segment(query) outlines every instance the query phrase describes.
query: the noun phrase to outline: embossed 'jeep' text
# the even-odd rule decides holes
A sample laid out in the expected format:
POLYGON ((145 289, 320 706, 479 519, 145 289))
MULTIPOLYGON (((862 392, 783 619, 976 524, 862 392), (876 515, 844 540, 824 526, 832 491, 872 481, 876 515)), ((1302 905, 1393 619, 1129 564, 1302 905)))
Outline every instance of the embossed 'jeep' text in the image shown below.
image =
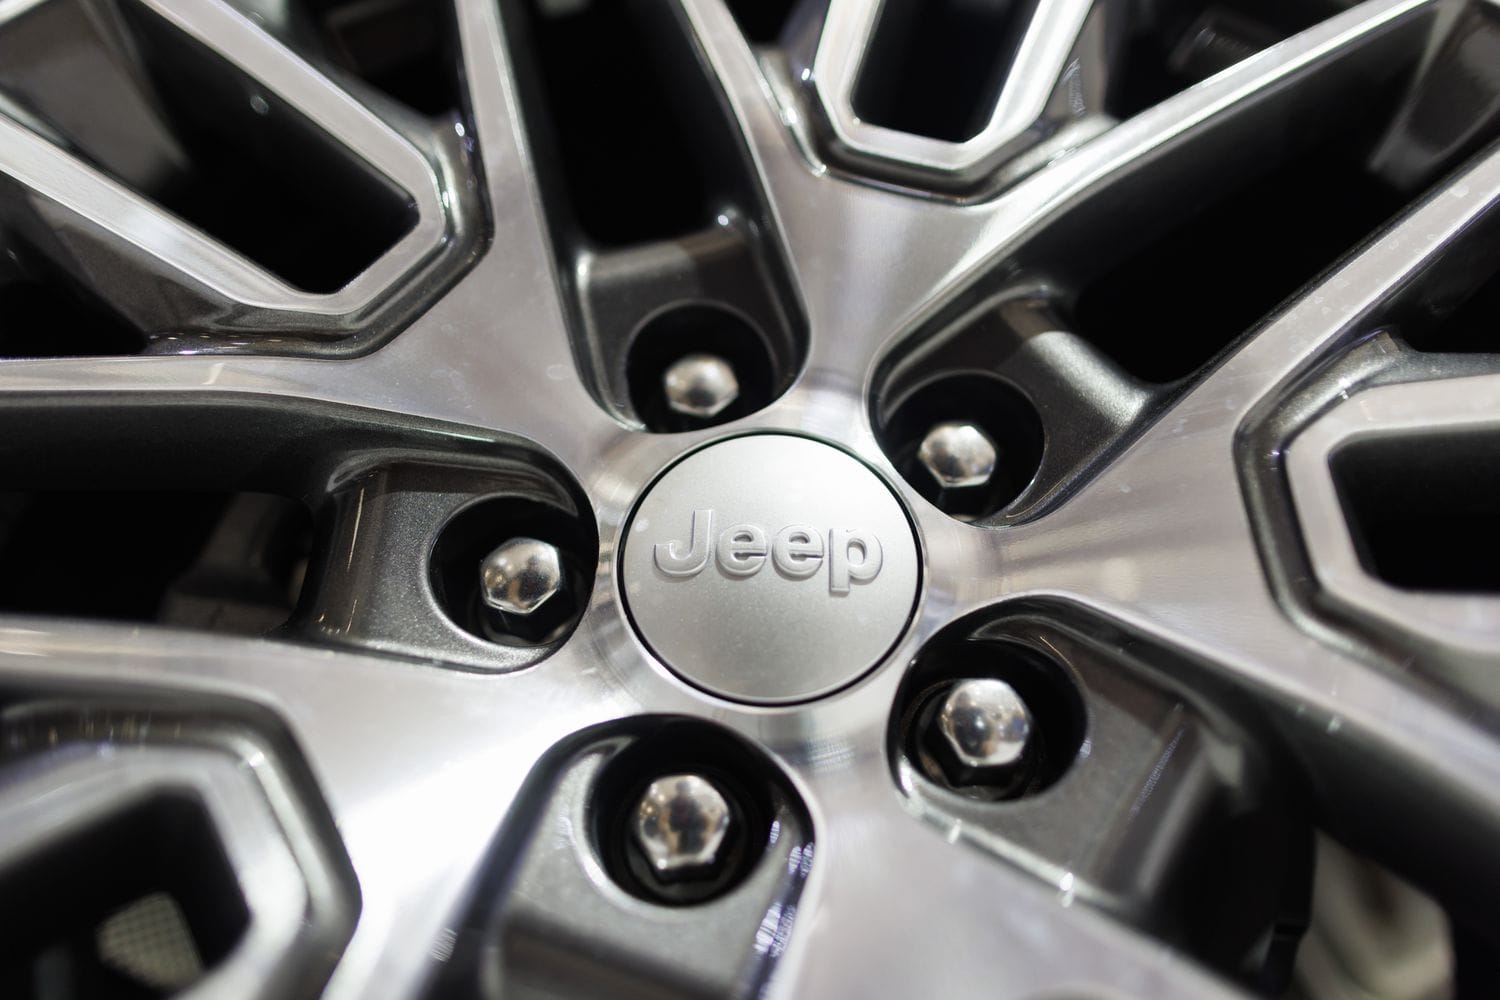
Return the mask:
POLYGON ((831 527, 825 535, 819 528, 804 523, 784 526, 769 539, 765 528, 742 522, 715 534, 713 509, 699 509, 692 512, 687 543, 677 540, 653 545, 653 562, 662 573, 672 578, 691 578, 702 572, 714 559, 722 572, 733 579, 755 576, 769 560, 781 575, 794 579, 806 579, 818 573, 826 561, 829 589, 832 594, 847 594, 853 584, 874 581, 882 566, 882 548, 874 533, 856 528, 831 527))

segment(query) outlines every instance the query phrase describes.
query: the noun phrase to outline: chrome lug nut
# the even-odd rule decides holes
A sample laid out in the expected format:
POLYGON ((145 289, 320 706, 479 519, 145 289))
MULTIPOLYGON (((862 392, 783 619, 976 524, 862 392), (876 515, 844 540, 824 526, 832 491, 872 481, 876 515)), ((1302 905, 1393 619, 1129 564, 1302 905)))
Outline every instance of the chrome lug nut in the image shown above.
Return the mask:
POLYGON ((703 353, 693 353, 683 357, 668 367, 663 376, 663 388, 668 406, 676 413, 700 419, 710 419, 718 415, 739 397, 740 388, 735 372, 727 361, 717 356, 703 353))
POLYGON ((646 857, 656 878, 665 883, 690 880, 712 875, 723 861, 731 824, 730 805, 717 788, 705 778, 692 774, 672 774, 653 780, 639 799, 631 825, 636 843, 646 857))
POLYGON ((568 593, 562 557, 555 545, 534 538, 518 537, 506 541, 490 552, 481 563, 479 596, 488 634, 501 641, 544 642, 573 616, 574 609, 568 593))
POLYGON ((1029 708, 1011 685, 993 677, 959 680, 937 701, 924 734, 924 744, 948 784, 956 788, 986 788, 998 797, 1020 788, 1028 777, 1032 755, 1033 725, 1029 708))
POLYGON ((507 614, 530 615, 559 593, 564 582, 560 555, 554 546, 536 539, 520 537, 509 540, 493 550, 481 564, 482 597, 487 606, 507 614))
POLYGON ((941 731, 958 759, 968 766, 976 768, 1005 767, 1016 763, 1024 755, 1030 735, 1031 721, 1028 709, 1010 684, 994 679, 976 679, 958 682, 940 705, 937 721, 941 731))
POLYGON ((919 446, 918 457, 942 489, 964 489, 983 486, 989 483, 995 471, 998 451, 990 438, 974 424, 960 421, 938 423, 931 428, 919 446))

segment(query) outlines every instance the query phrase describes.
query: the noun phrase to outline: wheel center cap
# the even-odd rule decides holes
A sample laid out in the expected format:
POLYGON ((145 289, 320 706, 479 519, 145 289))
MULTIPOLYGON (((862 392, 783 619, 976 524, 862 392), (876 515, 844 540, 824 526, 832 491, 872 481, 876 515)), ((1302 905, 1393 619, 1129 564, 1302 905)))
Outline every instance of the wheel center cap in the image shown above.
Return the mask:
POLYGON ((620 564, 625 605, 644 642, 674 671, 694 685, 729 699, 764 704, 795 702, 827 694, 855 680, 881 660, 904 631, 916 599, 919 577, 918 551, 912 527, 895 495, 868 467, 842 451, 809 439, 779 433, 734 438, 696 451, 672 466, 648 489, 626 528, 620 564))

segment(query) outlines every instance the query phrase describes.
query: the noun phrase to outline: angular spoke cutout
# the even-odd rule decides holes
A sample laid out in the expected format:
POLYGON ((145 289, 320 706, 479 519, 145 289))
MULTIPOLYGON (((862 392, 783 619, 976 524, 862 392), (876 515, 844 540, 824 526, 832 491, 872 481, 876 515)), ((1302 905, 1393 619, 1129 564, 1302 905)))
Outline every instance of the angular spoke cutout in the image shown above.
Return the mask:
POLYGON ((134 354, 145 348, 145 337, 68 277, 38 258, 32 260, 17 249, 10 261, 0 262, 0 359, 134 354))
POLYGON ((1380 227, 1404 205, 1408 194, 1393 189, 1363 170, 1361 155, 1369 147, 1368 134, 1327 120, 1322 142, 1250 183, 1215 199, 1185 193, 1184 215, 1173 229, 1084 285, 1074 312, 1075 328, 1132 374, 1146 382, 1169 383, 1191 374, 1272 309, 1380 227))
POLYGON ((566 187, 566 203, 578 228, 587 239, 606 246, 624 246, 681 235, 711 223, 716 213, 715 162, 691 119, 701 98, 687 93, 680 76, 697 74, 689 52, 673 38, 678 33, 665 4, 645 4, 628 0, 556 3, 525 2, 528 45, 516 57, 529 56, 540 87, 537 97, 566 187))
POLYGON ((768 44, 777 40, 801 0, 726 0, 726 4, 748 40, 756 44, 768 44))
POLYGON ((416 222, 413 201, 344 150, 275 94, 135 0, 122 0, 110 18, 99 19, 85 0, 50 0, 0 25, 0 99, 40 134, 301 289, 324 293, 339 290, 397 241, 416 222))
POLYGON ((852 97, 853 109, 860 118, 878 126, 952 142, 961 142, 977 135, 989 122, 1016 50, 1036 5, 1035 0, 887 0, 883 6, 852 97))
POLYGON ((1462 434, 1392 435, 1348 444, 1332 457, 1332 471, 1366 570, 1393 586, 1411 590, 1500 593, 1500 461, 1500 431, 1462 434))
POLYGON ((226 494, 175 492, 49 492, 0 494, 0 612, 78 616, 141 622, 159 622, 256 636, 286 623, 297 603, 311 541, 311 516, 295 501, 263 494, 226 494))
POLYGON ((328 49, 338 63, 393 98, 426 115, 442 115, 459 107, 458 77, 451 4, 434 0, 305 0, 322 30, 328 49))
POLYGON ((162 998, 189 988, 232 951, 250 922, 246 905, 208 817, 191 796, 162 794, 122 810, 51 843, 23 863, 0 869, 0 940, 0 993, 14 997, 79 996, 162 998))

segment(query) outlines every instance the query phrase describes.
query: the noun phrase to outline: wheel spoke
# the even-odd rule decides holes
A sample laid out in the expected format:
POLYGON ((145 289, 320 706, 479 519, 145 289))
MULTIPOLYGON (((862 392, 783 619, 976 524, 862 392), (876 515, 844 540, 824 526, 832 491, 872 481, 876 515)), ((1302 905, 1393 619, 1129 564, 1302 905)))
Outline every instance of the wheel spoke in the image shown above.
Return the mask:
POLYGON ((1257 116, 1289 99, 1288 81, 1310 76, 1347 79, 1387 54, 1384 47, 1395 33, 1418 31, 1432 4, 1423 0, 1374 0, 1277 45, 1275 52, 1251 58, 1084 144, 991 200, 965 203, 923 198, 853 181, 820 165, 805 133, 802 152, 793 148, 785 127, 777 129, 773 114, 795 132, 807 128, 792 82, 781 77, 778 65, 754 62, 721 4, 689 3, 701 44, 708 50, 756 158, 763 187, 780 225, 795 279, 807 309, 812 342, 805 388, 858 384, 902 335, 950 322, 984 293, 987 275, 1011 272, 1005 264, 1035 237, 1038 225, 1092 192, 1135 185, 1141 165, 1190 141, 1225 149, 1249 140, 1257 116), (861 254, 848 254, 849 245, 861 246, 861 254))
MULTIPOLYGON (((1372 850, 1389 850, 1380 816, 1414 800, 1450 821, 1416 831, 1404 823, 1395 837, 1443 836, 1455 828, 1496 830, 1495 790, 1500 787, 1500 752, 1472 705, 1481 688, 1465 689, 1465 672, 1442 674, 1436 689, 1412 669, 1413 661, 1350 648, 1347 633, 1323 627, 1269 585, 1263 536, 1246 507, 1246 477, 1279 455, 1256 456, 1248 466, 1242 460, 1250 429, 1277 409, 1300 375, 1379 324, 1383 306, 1442 259, 1500 195, 1500 157, 1491 156, 1435 192, 1431 199, 1290 306, 1170 409, 1084 491, 1044 521, 1014 530, 1001 555, 1017 593, 1055 595, 1080 602, 1188 654, 1232 688, 1261 702, 1289 733, 1341 833, 1367 842, 1372 850)), ((1335 543, 1345 528, 1317 521, 1318 545, 1335 543)), ((1345 405, 1358 410, 1363 395, 1345 405)))
MULTIPOLYGON (((548 447, 571 463, 584 464, 602 439, 617 437, 622 431, 590 398, 574 366, 552 288, 529 283, 515 306, 498 317, 488 301, 456 296, 438 303, 391 344, 370 355, 348 360, 209 355, 83 359, 41 359, 5 362, 0 401, 39 394, 76 397, 80 402, 106 394, 169 394, 182 398, 238 398, 275 408, 277 399, 314 400, 404 417, 441 421, 500 436, 517 436, 548 447)), ((502 261, 481 261, 464 280, 489 289, 505 271, 502 261)))
POLYGON ((409 218, 372 259, 348 264, 355 270, 332 279, 335 287, 298 287, 311 273, 289 253, 254 261, 254 247, 227 244, 233 228, 200 212, 203 224, 219 228, 217 237, 179 215, 198 212, 184 202, 165 207, 141 189, 176 171, 190 182, 195 165, 126 55, 136 40, 119 22, 89 21, 73 4, 31 5, 0 29, 18 44, 49 31, 95 51, 101 89, 120 94, 115 114, 134 116, 159 146, 157 163, 137 163, 146 153, 112 145, 110 122, 79 116, 66 105, 66 91, 44 74, 27 75, 25 60, 3 81, 7 88, 44 113, 38 124, 24 108, 0 119, 6 155, 0 170, 9 185, 19 240, 92 289, 160 349, 276 347, 278 338, 324 344, 355 336, 399 284, 420 273, 431 279, 447 245, 460 244, 468 200, 447 189, 438 163, 226 4, 210 0, 182 7, 141 0, 137 29, 174 48, 158 57, 162 68, 179 64, 209 75, 194 84, 210 93, 242 91, 249 104, 220 107, 223 116, 247 117, 242 129, 302 128, 328 147, 324 154, 344 171, 339 184, 373 194, 364 211, 373 217, 390 210, 409 218), (72 130, 56 133, 44 118, 48 113, 70 122, 72 130))
POLYGON ((168 688, 185 700, 242 699, 272 712, 286 724, 331 810, 359 882, 360 914, 353 939, 330 987, 329 996, 362 996, 376 984, 398 996, 416 988, 427 974, 484 855, 536 759, 560 738, 619 713, 620 707, 604 689, 587 689, 572 679, 589 675, 565 656, 499 687, 473 675, 278 643, 240 641, 160 631, 9 626, 0 632, 0 667, 9 683, 60 690, 80 685, 128 691, 168 688))
POLYGON ((790 948, 771 982, 773 995, 984 995, 1014 997, 1064 993, 1086 995, 1113 990, 1139 996, 1234 997, 1239 992, 1200 973, 1171 952, 1112 923, 1073 899, 1069 883, 1049 886, 1003 862, 954 844, 939 826, 913 817, 884 787, 889 778, 884 760, 867 754, 836 770, 809 775, 814 799, 826 820, 817 840, 813 880, 797 911, 790 948), (920 963, 909 960, 914 949, 922 955, 920 963))

